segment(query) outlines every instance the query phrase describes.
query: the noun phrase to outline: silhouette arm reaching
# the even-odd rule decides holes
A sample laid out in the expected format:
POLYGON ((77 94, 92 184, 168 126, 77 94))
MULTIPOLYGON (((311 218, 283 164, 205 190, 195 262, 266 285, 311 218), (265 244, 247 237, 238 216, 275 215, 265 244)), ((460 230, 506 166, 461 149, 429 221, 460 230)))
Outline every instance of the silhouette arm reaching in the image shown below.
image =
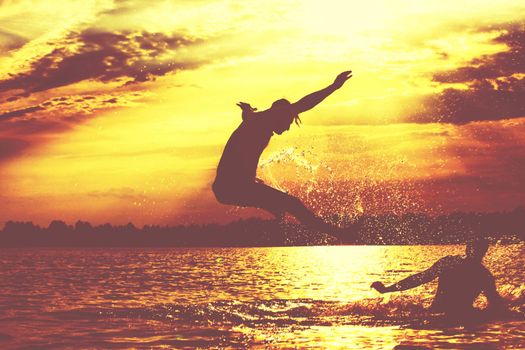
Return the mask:
POLYGON ((253 107, 248 103, 242 102, 238 102, 237 105, 238 106, 241 108, 242 112, 242 120, 244 120, 248 117, 253 115, 257 110, 258 109, 253 107))
POLYGON ((445 259, 441 259, 438 261, 428 269, 419 273, 412 275, 393 284, 389 286, 385 286, 382 282, 377 281, 371 284, 371 288, 377 289, 378 292, 383 293, 408 290, 429 282, 433 280, 439 276, 443 268, 447 263, 445 259))
POLYGON ((297 113, 301 113, 311 109, 317 105, 321 102, 328 96, 341 87, 346 81, 352 77, 352 71, 346 71, 339 74, 336 78, 332 84, 325 88, 305 96, 298 101, 292 104, 292 106, 297 113))

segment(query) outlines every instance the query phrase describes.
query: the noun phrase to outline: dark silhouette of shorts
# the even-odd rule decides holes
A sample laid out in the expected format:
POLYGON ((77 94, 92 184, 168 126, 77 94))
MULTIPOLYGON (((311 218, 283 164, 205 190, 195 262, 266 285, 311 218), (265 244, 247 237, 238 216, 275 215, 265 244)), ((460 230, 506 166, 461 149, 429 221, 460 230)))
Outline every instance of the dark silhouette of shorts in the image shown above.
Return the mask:
POLYGON ((255 207, 267 210, 273 213, 277 213, 289 211, 293 207, 300 203, 298 199, 284 192, 280 191, 262 183, 254 182, 223 183, 215 181, 212 186, 213 191, 217 199, 220 203, 247 207, 255 207))

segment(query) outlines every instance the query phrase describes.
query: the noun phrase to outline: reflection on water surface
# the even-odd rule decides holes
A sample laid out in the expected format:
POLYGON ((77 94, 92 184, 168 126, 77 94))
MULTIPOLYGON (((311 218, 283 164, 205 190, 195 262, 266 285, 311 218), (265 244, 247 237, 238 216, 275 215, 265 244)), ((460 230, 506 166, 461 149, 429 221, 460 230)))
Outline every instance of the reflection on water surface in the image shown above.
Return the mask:
MULTIPOLYGON (((391 349, 400 344, 421 346, 438 349, 471 349, 468 344, 476 343, 488 349, 520 349, 525 345, 525 325, 521 319, 512 318, 465 327, 444 324, 426 311, 435 290, 435 283, 419 287, 408 292, 380 295, 369 288, 371 282, 378 279, 390 282, 427 267, 443 255, 463 253, 462 246, 416 246, 406 247, 364 246, 335 246, 331 247, 151 249, 3 249, 0 260, 0 347, 5 348, 29 347, 78 348, 193 348, 198 347, 265 348, 315 347, 319 348, 391 349)), ((512 301, 514 310, 523 313, 523 252, 524 244, 492 247, 484 261, 496 278, 499 291, 512 301)))

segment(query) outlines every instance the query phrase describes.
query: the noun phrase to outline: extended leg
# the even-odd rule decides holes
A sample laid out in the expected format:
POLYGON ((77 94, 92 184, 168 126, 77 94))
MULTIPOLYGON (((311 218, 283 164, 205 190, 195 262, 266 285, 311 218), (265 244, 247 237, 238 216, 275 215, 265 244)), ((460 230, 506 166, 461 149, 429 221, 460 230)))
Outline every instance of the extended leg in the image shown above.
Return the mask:
POLYGON ((263 209, 273 214, 277 220, 283 219, 284 213, 288 212, 299 220, 303 224, 308 227, 315 230, 333 235, 340 239, 346 241, 354 239, 355 235, 347 229, 343 229, 327 223, 308 209, 299 199, 288 194, 261 183, 246 184, 224 188, 214 185, 214 191, 218 200, 222 203, 242 206, 255 207, 263 209))
POLYGON ((297 198, 283 192, 261 183, 258 183, 253 185, 249 192, 251 199, 248 203, 248 205, 264 209, 272 213, 282 213, 287 212, 294 216, 303 224, 313 229, 331 234, 337 228, 325 222, 311 211, 297 198))

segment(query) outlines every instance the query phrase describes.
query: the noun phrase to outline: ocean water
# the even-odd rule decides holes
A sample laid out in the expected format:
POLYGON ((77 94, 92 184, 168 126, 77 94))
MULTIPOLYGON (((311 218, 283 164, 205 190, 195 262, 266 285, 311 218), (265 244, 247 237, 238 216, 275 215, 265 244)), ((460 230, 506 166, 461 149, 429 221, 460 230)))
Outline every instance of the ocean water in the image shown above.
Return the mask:
POLYGON ((496 278, 498 290, 510 301, 512 313, 497 319, 465 325, 451 324, 426 311, 436 287, 436 282, 405 292, 381 295, 368 287, 372 281, 379 280, 389 283, 426 268, 442 256, 463 253, 462 246, 340 246, 261 248, 128 248, 0 249, 0 349, 172 349, 221 348, 289 349, 293 348, 388 349, 525 349, 524 244, 492 246, 484 262, 496 278))

